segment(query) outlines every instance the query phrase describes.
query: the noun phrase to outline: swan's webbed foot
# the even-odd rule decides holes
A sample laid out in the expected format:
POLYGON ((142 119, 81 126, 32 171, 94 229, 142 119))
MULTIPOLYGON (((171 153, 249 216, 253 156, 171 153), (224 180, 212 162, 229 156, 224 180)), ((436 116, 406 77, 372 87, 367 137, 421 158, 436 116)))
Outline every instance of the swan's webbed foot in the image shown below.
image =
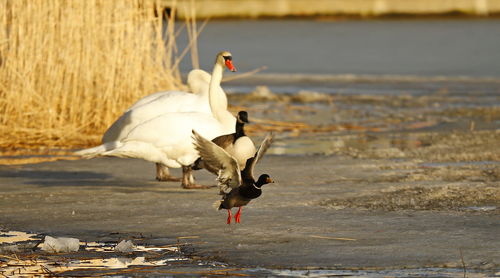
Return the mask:
POLYGON ((170 175, 170 172, 168 167, 162 164, 158 163, 156 163, 156 180, 159 181, 181 181, 181 178, 180 178, 170 175))
POLYGON ((176 182, 181 181, 181 178, 180 178, 173 176, 165 176, 167 177, 163 176, 157 176, 156 179, 157 181, 166 182, 164 181, 176 182))

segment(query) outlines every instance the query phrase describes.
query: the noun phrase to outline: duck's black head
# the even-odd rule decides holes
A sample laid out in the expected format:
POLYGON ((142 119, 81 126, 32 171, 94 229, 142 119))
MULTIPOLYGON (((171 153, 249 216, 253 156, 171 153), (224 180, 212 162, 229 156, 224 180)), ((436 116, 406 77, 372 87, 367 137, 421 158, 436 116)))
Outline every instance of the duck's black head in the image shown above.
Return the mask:
POLYGON ((261 187, 266 184, 273 183, 275 182, 270 178, 271 177, 267 174, 261 174, 259 178, 255 184, 255 186, 260 188, 261 187))
POLYGON ((249 123, 248 118, 248 113, 245 111, 240 111, 238 112, 237 121, 240 123, 249 123))

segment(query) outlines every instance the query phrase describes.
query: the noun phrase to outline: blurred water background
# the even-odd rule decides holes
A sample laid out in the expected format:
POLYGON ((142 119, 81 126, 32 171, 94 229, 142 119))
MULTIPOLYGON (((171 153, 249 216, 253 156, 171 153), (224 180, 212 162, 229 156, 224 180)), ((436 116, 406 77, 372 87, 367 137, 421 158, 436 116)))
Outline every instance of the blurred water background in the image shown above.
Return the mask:
MULTIPOLYGON (((329 93, 393 93, 408 92, 414 94, 436 91, 444 87, 453 90, 480 90, 484 92, 499 93, 500 67, 500 19, 463 19, 453 18, 451 19, 407 19, 333 20, 222 20, 209 22, 198 39, 198 47, 201 68, 211 70, 213 53, 226 49, 233 53, 235 64, 240 72, 246 72, 264 66, 268 68, 250 79, 243 79, 225 84, 226 92, 247 92, 253 90, 257 84, 270 86, 273 92, 283 92, 292 93, 305 89, 329 93)), ((180 67, 184 73, 193 68, 189 59, 185 59, 180 67)), ((180 45, 187 45, 187 36, 180 36, 179 41, 180 45)))
MULTIPOLYGON (((226 48, 232 52, 240 70, 247 71, 265 65, 270 73, 356 74, 445 76, 500 77, 500 20, 496 19, 469 20, 465 19, 438 20, 357 20, 335 21, 301 20, 240 20, 210 21, 198 39, 201 67, 207 68, 211 67, 213 54, 226 48)), ((182 70, 190 70, 189 61, 185 59, 182 70)), ((180 39, 181 45, 186 44, 186 37, 180 39)))

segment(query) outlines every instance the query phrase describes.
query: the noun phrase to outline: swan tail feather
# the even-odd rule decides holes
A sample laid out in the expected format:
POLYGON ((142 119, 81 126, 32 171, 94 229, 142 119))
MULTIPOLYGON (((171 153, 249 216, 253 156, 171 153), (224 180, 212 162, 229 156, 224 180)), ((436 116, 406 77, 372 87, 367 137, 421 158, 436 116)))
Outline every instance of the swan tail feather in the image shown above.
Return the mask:
POLYGON ((89 159, 101 156, 107 151, 117 147, 118 143, 120 142, 108 142, 95 147, 85 149, 81 150, 75 152, 75 154, 83 157, 84 158, 89 159))

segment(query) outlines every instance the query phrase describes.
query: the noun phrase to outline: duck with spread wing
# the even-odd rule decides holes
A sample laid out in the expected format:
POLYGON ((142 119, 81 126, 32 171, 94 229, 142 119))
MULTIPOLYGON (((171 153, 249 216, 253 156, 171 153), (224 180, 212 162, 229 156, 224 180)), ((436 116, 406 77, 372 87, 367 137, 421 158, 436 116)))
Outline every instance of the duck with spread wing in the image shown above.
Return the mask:
POLYGON ((216 202, 217 209, 228 209, 227 225, 231 223, 232 215, 230 210, 234 207, 239 207, 238 211, 234 217, 236 223, 240 223, 242 207, 248 204, 251 200, 259 197, 262 193, 262 186, 273 182, 268 174, 262 174, 256 181, 254 177, 254 168, 256 164, 263 156, 273 141, 273 134, 267 135, 256 152, 255 155, 247 160, 244 170, 240 172, 240 167, 237 159, 213 142, 205 138, 193 130, 193 136, 195 148, 198 152, 204 163, 210 166, 210 168, 217 169, 218 173, 217 181, 222 195, 222 199, 216 202))

